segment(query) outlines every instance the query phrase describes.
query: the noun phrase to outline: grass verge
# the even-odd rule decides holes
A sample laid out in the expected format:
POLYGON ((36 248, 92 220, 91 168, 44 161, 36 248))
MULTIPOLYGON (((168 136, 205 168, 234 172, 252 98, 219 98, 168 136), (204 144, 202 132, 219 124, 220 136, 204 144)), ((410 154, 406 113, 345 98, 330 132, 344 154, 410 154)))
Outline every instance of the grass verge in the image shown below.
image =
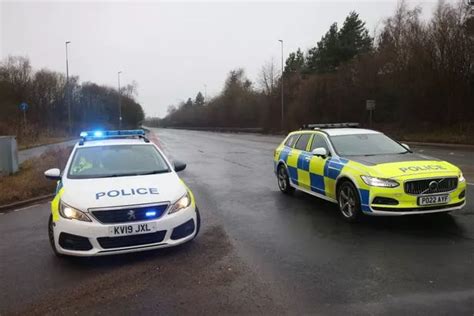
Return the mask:
POLYGON ((0 177, 0 205, 8 204, 52 193, 54 192, 57 182, 49 180, 44 177, 44 171, 51 168, 57 168, 64 169, 66 162, 73 147, 68 147, 54 150, 50 150, 38 157, 28 160, 21 164, 19 172, 13 175, 0 177))

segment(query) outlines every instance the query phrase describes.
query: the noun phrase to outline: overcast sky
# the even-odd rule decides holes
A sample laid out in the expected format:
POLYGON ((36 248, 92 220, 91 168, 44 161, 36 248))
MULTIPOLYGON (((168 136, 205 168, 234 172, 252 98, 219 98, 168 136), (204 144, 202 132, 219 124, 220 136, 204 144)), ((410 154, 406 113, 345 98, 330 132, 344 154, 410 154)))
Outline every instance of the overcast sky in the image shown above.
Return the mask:
MULTIPOLYGON (((20 55, 29 57, 35 69, 45 68, 65 72, 65 40, 72 41, 69 47, 70 73, 79 76, 81 81, 89 81, 116 87, 118 70, 123 70, 122 81, 125 85, 134 79, 138 84, 138 100, 143 106, 148 116, 165 116, 168 105, 193 97, 207 85, 207 97, 213 96, 221 90, 227 73, 234 68, 243 67, 252 81, 256 82, 262 65, 273 59, 280 68, 280 38, 285 41, 285 56, 300 47, 305 51, 317 42, 333 22, 341 23, 351 10, 356 10, 372 32, 382 26, 383 19, 391 15, 396 7, 398 1, 361 1, 251 2, 137 2, 43 2, 7 2, 0 0, 0 57, 11 55, 20 55)), ((425 17, 430 15, 436 5, 436 1, 407 1, 411 6, 418 5, 422 7, 425 17)))

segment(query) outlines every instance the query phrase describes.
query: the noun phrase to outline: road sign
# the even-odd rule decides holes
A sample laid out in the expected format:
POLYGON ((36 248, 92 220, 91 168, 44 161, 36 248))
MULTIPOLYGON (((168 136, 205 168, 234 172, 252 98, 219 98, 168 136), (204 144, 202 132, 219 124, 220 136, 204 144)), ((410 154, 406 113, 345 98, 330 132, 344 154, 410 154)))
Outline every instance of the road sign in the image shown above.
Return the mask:
POLYGON ((26 102, 22 102, 19 106, 20 110, 24 112, 28 110, 29 107, 27 103, 26 102))
POLYGON ((376 105, 376 101, 374 100, 366 100, 366 108, 368 111, 372 111, 375 110, 376 105))

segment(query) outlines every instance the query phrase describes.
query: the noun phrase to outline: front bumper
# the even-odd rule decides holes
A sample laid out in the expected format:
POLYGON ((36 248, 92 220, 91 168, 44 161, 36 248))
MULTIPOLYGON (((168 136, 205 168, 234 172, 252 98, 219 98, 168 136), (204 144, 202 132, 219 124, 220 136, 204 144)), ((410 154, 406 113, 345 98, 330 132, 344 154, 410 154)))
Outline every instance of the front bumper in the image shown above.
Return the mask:
POLYGON ((466 203, 466 182, 461 182, 456 189, 450 192, 434 194, 432 195, 438 195, 449 194, 449 202, 445 204, 422 206, 418 206, 418 196, 405 193, 403 187, 393 188, 370 188, 368 196, 368 204, 363 212, 368 215, 394 216, 411 215, 425 214, 447 212, 456 211, 462 209, 466 203), (398 203, 397 205, 377 204, 373 203, 378 198, 388 198, 396 200, 398 203))
POLYGON ((166 214, 156 220, 152 220, 112 224, 102 224, 92 218, 93 222, 85 222, 65 219, 61 217, 54 223, 54 240, 57 251, 61 254, 75 256, 98 256, 142 251, 175 246, 191 240, 197 234, 199 222, 196 208, 193 203, 187 208, 170 215, 166 214), (156 232, 145 234, 141 234, 116 237, 110 236, 109 227, 131 224, 142 224, 144 223, 155 223, 156 227, 156 232))

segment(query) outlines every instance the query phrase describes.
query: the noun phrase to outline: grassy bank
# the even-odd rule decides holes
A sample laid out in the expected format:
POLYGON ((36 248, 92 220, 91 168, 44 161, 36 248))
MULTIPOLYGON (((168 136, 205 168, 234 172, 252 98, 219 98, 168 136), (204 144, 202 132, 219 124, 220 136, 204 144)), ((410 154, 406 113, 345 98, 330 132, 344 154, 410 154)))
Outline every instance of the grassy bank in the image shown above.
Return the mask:
POLYGON ((60 149, 48 151, 38 157, 28 160, 21 164, 19 172, 13 175, 0 177, 0 205, 3 205, 20 201, 43 195, 49 194, 54 192, 57 182, 49 180, 44 177, 44 171, 51 168, 58 168, 63 169, 66 163, 72 148, 72 147, 60 149))

